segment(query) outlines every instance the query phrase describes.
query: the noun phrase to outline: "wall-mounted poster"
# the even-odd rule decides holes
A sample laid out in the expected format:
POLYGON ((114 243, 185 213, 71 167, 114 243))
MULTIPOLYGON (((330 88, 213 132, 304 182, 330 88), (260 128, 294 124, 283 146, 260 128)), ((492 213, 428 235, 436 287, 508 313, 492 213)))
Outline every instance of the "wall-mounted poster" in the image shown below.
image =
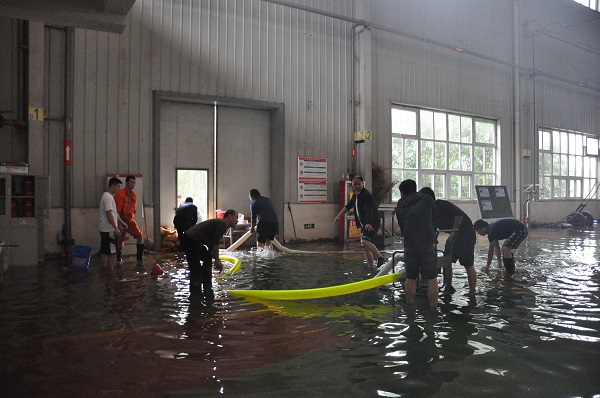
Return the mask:
POLYGON ((298 203, 327 203, 327 159, 318 157, 298 157, 298 203))
POLYGON ((298 179, 327 179, 327 158, 311 157, 298 157, 298 179))
POLYGON ((505 186, 475 186, 482 220, 483 219, 513 217, 512 209, 507 190, 505 186))
POLYGON ((304 179, 298 181, 298 203, 325 203, 327 200, 327 180, 310 180, 304 179))

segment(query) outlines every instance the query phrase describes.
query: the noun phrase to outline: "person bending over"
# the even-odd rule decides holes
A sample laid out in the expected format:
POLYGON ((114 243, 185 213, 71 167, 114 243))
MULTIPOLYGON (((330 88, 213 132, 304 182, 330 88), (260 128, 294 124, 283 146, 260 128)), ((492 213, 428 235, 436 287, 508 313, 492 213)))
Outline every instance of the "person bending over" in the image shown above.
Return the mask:
POLYGON ((481 219, 477 220, 473 225, 478 234, 482 236, 488 235, 489 246, 486 265, 483 267, 483 271, 488 271, 495 253, 498 263, 498 268, 501 269, 503 264, 506 270, 506 274, 510 276, 515 272, 515 262, 512 251, 513 249, 517 249, 520 244, 528 235, 528 231, 525 224, 515 219, 509 218, 505 219, 500 219, 490 224, 481 219), (506 239, 501 248, 498 241, 503 239, 506 239))
POLYGON ((185 252, 188 264, 190 281, 190 295, 203 297, 208 303, 214 299, 214 293, 212 287, 212 262, 214 258, 214 267, 221 272, 223 271, 223 266, 219 257, 219 253, 220 241, 227 229, 237 225, 238 219, 238 213, 234 210, 230 209, 225 212, 224 218, 210 219, 195 225, 185 231, 180 238, 181 244, 185 252))
MULTIPOLYGON (((444 255, 451 255, 452 264, 458 260, 467 272, 470 294, 475 293, 477 276, 474 266, 474 249, 476 242, 476 233, 471 220, 464 211, 454 204, 446 200, 436 199, 434 191, 429 187, 424 187, 419 192, 430 195, 434 201, 439 213, 437 220, 434 223, 439 230, 457 230, 450 233, 445 246, 444 255), (452 251, 448 250, 452 245, 452 251)), ((445 289, 453 292, 454 288, 450 285, 452 278, 452 269, 450 266, 447 272, 445 267, 444 272, 450 275, 444 275, 446 282, 447 280, 445 289)))
POLYGON ((276 211, 270 198, 261 195, 257 189, 251 189, 249 193, 249 198, 251 202, 250 207, 251 229, 252 234, 256 229, 256 236, 257 248, 263 248, 271 245, 271 241, 273 240, 278 229, 278 217, 276 211))

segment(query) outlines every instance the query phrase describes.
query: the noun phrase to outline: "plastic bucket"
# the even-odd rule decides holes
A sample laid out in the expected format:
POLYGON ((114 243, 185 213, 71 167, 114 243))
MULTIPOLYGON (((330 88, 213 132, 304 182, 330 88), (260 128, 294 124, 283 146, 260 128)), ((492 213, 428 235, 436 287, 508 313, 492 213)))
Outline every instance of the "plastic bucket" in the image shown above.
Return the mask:
POLYGON ((89 269, 91 257, 93 248, 89 246, 78 245, 73 246, 72 267, 73 268, 86 270, 89 269))
POLYGON ((222 218, 220 219, 224 218, 226 212, 221 210, 216 210, 216 217, 218 218, 222 218))

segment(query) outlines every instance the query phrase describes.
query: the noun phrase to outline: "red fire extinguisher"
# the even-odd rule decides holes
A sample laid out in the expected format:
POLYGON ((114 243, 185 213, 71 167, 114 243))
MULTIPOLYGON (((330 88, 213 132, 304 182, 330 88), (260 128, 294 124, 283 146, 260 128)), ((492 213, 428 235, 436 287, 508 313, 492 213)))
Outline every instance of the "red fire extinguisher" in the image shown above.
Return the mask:
POLYGON ((22 185, 22 191, 24 196, 33 196, 34 194, 34 184, 32 176, 28 176, 23 178, 22 185))
POLYGON ((16 218, 20 217, 20 207, 18 202, 17 199, 12 199, 11 206, 11 216, 12 218, 16 218))
POLYGON ((29 199, 27 199, 24 201, 23 212, 23 217, 33 217, 34 213, 34 205, 33 200, 29 199))

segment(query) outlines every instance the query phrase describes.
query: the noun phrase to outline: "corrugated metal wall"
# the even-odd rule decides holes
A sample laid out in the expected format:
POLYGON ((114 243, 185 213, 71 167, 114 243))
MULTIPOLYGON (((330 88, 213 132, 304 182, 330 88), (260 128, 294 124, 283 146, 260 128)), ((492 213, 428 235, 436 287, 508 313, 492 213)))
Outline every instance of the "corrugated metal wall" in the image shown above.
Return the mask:
MULTIPOLYGON (((106 173, 137 172, 146 176, 152 174, 153 90, 284 104, 285 147, 282 164, 286 180, 282 197, 294 203, 297 197, 296 157, 301 156, 328 157, 330 187, 329 202, 336 201, 335 180, 351 167, 352 95, 352 31, 350 22, 259 0, 138 0, 130 13, 127 28, 121 35, 76 29, 75 54, 74 174, 76 179, 73 202, 74 207, 96 207, 106 173)), ((427 39, 416 40, 375 29, 371 29, 372 130, 378 133, 372 158, 382 165, 389 165, 390 102, 468 113, 498 119, 502 134, 502 184, 515 185, 515 146, 534 149, 533 105, 535 101, 537 124, 598 134, 600 109, 598 92, 542 76, 536 77, 537 97, 534 102, 529 71, 517 69, 520 86, 517 113, 522 132, 522 144, 514 144, 513 75, 512 67, 435 45, 429 40, 440 41, 510 63, 517 57, 520 65, 532 67, 532 31, 575 29, 589 37, 599 37, 598 23, 576 25, 597 13, 562 0, 529 1, 461 0, 442 2, 435 0, 379 0, 370 2, 370 21, 427 39), (518 31, 517 55, 513 52, 515 26, 518 31), (514 4, 519 10, 519 20, 513 25, 514 4)), ((578 50, 573 44, 540 37, 536 39, 536 67, 567 78, 600 86, 598 54, 578 50)), ((354 18, 360 0, 309 0, 291 2, 354 18)), ((147 206, 153 206, 153 179, 146 179, 143 196, 147 206)), ((49 162, 50 181, 62 181, 53 153, 49 162)), ((532 174, 532 159, 522 159, 524 173, 532 174)), ((52 205, 59 207, 59 196, 52 194, 52 205)), ((581 43, 593 49, 596 43, 581 43)), ((52 52, 62 52, 59 44, 52 52)), ((522 182, 532 182, 529 174, 522 182)))
MULTIPOLYGON (((118 172, 136 172, 146 175, 151 171, 152 91, 159 90, 286 103, 285 130, 291 140, 286 143, 286 159, 294 159, 299 156, 322 156, 330 159, 330 178, 334 179, 349 166, 351 122, 350 94, 351 53, 348 23, 329 18, 259 1, 229 0, 194 1, 188 0, 139 0, 132 8, 126 30, 120 35, 76 29, 75 48, 75 67, 74 170, 82 170, 85 176, 80 189, 74 192, 74 207, 95 206, 104 185, 104 174, 118 172)), ((352 15, 352 1, 303 1, 302 3, 342 14, 352 15)), ((285 165, 287 180, 285 197, 296 199, 296 174, 295 161, 285 165)), ((144 200, 152 201, 153 184, 150 179, 144 186, 144 200)))
MULTIPOLYGON (((505 183, 512 181, 511 171, 513 142, 511 133, 513 124, 512 103, 512 71, 510 67, 438 46, 429 42, 375 30, 374 39, 375 54, 373 63, 374 123, 374 128, 386 139, 378 141, 377 156, 381 164, 391 168, 391 129, 390 102, 464 113, 497 119, 503 132, 502 143, 506 150, 501 174, 505 183)), ((477 8, 469 0, 446 2, 429 0, 400 2, 390 0, 381 2, 374 9, 374 19, 385 26, 438 42, 449 44, 510 62, 512 57, 511 1, 480 1, 477 8)))
MULTIPOLYGON (((7 17, 0 17, 0 69, 2 76, 0 79, 0 111, 8 111, 13 113, 4 113, 3 116, 7 119, 11 119, 20 118, 18 100, 18 40, 18 21, 7 17)), ((27 133, 21 131, 17 131, 13 126, 6 126, 0 129, 0 139, 2 143, 0 146, 0 161, 12 161, 27 162, 27 154, 26 149, 27 133)))

